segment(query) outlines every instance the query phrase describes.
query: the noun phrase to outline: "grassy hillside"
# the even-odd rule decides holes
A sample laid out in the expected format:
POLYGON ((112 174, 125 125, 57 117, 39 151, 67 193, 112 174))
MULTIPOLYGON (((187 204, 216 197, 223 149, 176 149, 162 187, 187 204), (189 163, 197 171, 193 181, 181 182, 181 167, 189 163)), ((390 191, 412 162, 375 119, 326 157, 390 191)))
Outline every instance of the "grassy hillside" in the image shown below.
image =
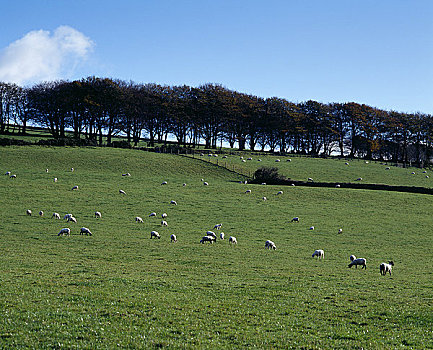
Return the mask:
MULTIPOLYGON (((17 347, 66 347, 105 348, 115 346, 141 348, 157 347, 192 348, 350 348, 433 348, 433 273, 431 267, 433 235, 432 228, 432 197, 424 195, 341 189, 241 185, 235 175, 194 159, 131 150, 79 148, 8 147, 0 149, 0 172, 17 174, 16 180, 0 175, 0 315, 0 346, 6 348, 17 347), (230 246, 227 240, 201 245, 198 240, 217 223, 221 223, 226 236, 237 236, 238 246, 230 246), (367 259, 367 270, 346 268, 351 254, 367 259), (380 277, 378 265, 387 259, 396 262, 392 276, 380 277), (77 224, 51 218, 52 212, 75 214, 77 224), (320 261, 310 257, 315 249, 325 249, 325 259, 320 261), (264 243, 269 238, 277 244, 277 251, 265 250, 264 243), (71 227, 71 237, 57 237, 62 227, 71 227), (84 225, 94 233, 91 237, 78 235, 84 225), (168 228, 160 226, 160 215, 167 212, 168 228), (158 230, 161 240, 150 240, 151 230, 158 230), (173 232, 179 241, 172 244, 169 238, 173 232), (94 219, 96 209, 102 212, 102 219, 94 219), (299 223, 289 223, 293 216, 301 217, 299 223), (135 223, 134 216, 142 216, 144 223, 135 223), (159 214, 157 218, 147 217, 153 210, 159 214), (30 217, 25 214, 28 208, 35 213, 30 217), (46 213, 42 218, 37 215, 40 209, 46 213), (177 200, 178 206, 171 205, 170 200, 177 200), (125 197, 119 194, 119 188, 126 192, 125 197), (128 171, 131 177, 121 177, 128 171), (80 190, 70 190, 76 184, 80 190), (336 234, 341 227, 344 234, 336 234), (284 195, 275 195, 281 189, 284 195), (203 186, 202 179, 210 185, 203 186)), ((311 164, 309 159, 294 159, 283 166, 298 168, 300 177, 311 164)), ((336 167, 353 170, 358 165, 335 161, 336 167)), ((387 183, 389 172, 379 172, 381 181, 387 183)), ((329 165, 320 172, 325 182, 329 165)))

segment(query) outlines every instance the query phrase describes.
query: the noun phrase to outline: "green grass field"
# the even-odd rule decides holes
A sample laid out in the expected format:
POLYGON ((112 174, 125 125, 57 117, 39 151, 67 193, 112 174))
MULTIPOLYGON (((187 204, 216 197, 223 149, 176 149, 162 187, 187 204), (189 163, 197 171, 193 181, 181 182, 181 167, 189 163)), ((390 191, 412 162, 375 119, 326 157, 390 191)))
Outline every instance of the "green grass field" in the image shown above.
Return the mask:
MULTIPOLYGON (((433 221, 431 196, 393 192, 322 188, 240 185, 235 174, 206 163, 184 157, 131 150, 92 148, 51 148, 29 146, 0 148, 0 348, 17 348, 234 348, 355 349, 433 348, 433 221), (203 245, 198 242, 217 223, 222 223, 226 239, 203 245), (367 259, 367 270, 346 268, 351 254, 367 259), (384 277, 379 274, 379 263, 394 259, 393 275, 384 277), (74 214, 77 224, 51 218, 53 212, 74 214), (310 257, 315 249, 325 249, 325 259, 320 261, 310 257), (266 251, 264 243, 269 238, 277 244, 277 251, 266 251), (71 227, 71 236, 56 236, 62 227, 71 227), (81 236, 78 231, 84 226, 91 230, 94 236, 81 236), (160 215, 167 212, 168 227, 160 227, 160 215), (161 233, 161 240, 150 240, 152 229, 161 233), (238 239, 238 246, 230 246, 227 238, 232 235, 238 239), (18 176, 15 180, 3 175, 7 170, 18 176), (170 243, 171 233, 177 234, 178 243, 170 243), (102 211, 102 219, 93 218, 96 210, 102 211), (293 216, 300 217, 300 223, 289 223, 293 216), (144 218, 142 224, 134 222, 136 215, 144 218), (156 219, 147 216, 153 211, 159 215, 156 219), (28 208, 34 212, 32 216, 25 215, 28 208), (170 200, 177 200, 178 206, 171 205, 170 200), (41 210, 46 214, 42 217, 36 214, 41 210), (121 177, 128 171, 131 177, 121 177), (80 190, 70 190, 77 184, 80 190), (127 195, 118 194, 122 188, 127 195), (203 178, 210 186, 203 186, 203 178)), ((369 171, 374 182, 394 184, 417 184, 427 179, 420 174, 410 177, 410 169, 393 168, 386 172, 381 164, 354 162, 345 167, 344 161, 297 158, 284 164, 284 173, 295 179, 310 177, 326 182, 335 176, 353 179, 362 170, 369 171)), ((274 165, 273 157, 263 158, 262 165, 274 165)), ((245 164, 252 169, 257 165, 250 162, 245 164)))

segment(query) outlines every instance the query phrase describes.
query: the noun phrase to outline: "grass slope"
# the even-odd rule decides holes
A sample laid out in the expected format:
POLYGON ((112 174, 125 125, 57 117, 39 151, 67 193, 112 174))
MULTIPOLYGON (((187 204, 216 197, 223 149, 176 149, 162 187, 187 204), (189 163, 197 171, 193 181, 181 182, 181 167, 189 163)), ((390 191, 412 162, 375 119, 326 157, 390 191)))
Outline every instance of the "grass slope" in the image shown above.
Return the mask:
POLYGON ((279 196, 277 186, 240 185, 234 175, 205 163, 178 156, 117 149, 8 147, 0 149, 0 171, 18 174, 16 180, 0 175, 0 315, 0 346, 4 348, 18 347, 93 348, 121 347, 228 348, 433 348, 433 275, 431 267, 432 225, 432 196, 357 190, 289 187, 279 196), (235 235, 240 243, 232 248, 226 240, 202 246, 199 241, 205 232, 221 221, 226 236, 235 235), (367 270, 347 269, 350 254, 367 258, 367 270), (392 276, 380 277, 378 265, 390 258, 396 263, 392 276), (51 219, 53 211, 63 214, 72 213, 79 220, 77 224, 51 219), (147 217, 151 211, 168 213, 169 228, 160 227, 160 218, 147 217), (325 249, 325 259, 321 262, 310 257, 315 249, 325 249), (264 241, 271 238, 277 245, 277 251, 264 250, 264 241), (71 237, 58 237, 57 233, 63 226, 72 228, 71 237), (81 226, 89 227, 94 236, 79 236, 81 226), (160 232, 161 240, 150 240, 151 230, 160 232), (172 245, 168 237, 175 232, 179 241, 172 245), (144 224, 135 223, 134 216, 143 216, 144 224), (293 216, 300 216, 300 223, 288 223, 293 216), (94 219, 96 209, 102 212, 102 219, 94 219), (40 209, 45 212, 44 218, 35 215, 40 209), (31 208, 34 214, 30 218, 24 213, 31 208), (79 191, 70 191, 73 185, 79 185, 79 191), (126 197, 119 194, 118 189, 126 190, 126 197), (209 182, 209 186, 203 186, 201 178, 209 182), (121 177, 127 171, 132 177, 121 177), (175 199, 179 205, 169 205, 175 199), (343 234, 336 234, 341 226, 343 234))

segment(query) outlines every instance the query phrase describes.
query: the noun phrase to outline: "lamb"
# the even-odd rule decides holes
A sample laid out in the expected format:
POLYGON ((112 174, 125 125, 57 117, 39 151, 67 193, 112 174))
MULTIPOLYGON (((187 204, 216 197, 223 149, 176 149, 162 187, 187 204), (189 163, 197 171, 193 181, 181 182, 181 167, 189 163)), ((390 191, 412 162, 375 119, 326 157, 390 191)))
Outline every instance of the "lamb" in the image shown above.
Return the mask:
POLYGON ((149 217, 156 217, 157 216, 156 212, 153 212, 149 214, 149 217))
POLYGON ((87 228, 86 227, 82 227, 80 230, 80 235, 84 235, 83 234, 87 235, 92 236, 92 235, 91 231, 87 228))
POLYGON ((26 212, 27 215, 30 216, 32 215, 32 212, 29 208, 26 212))
POLYGON ((135 221, 139 223, 143 223, 143 219, 141 217, 137 216, 136 218, 135 216, 135 221))
POLYGON ((214 227, 214 229, 220 230, 222 227, 222 223, 218 224, 217 223, 214 227))
POLYGON ((237 240, 234 236, 230 236, 229 239, 229 243, 233 244, 237 244, 237 240))
POLYGON ((213 231, 212 231, 207 231, 206 234, 208 236, 214 237, 216 241, 217 236, 216 235, 213 231))
POLYGON ((167 217, 167 213, 164 213, 161 215, 162 219, 163 219, 167 217))
POLYGON ((161 222, 161 226, 168 226, 168 225, 167 221, 163 220, 161 222))
POLYGON ((128 176, 128 177, 132 175, 129 173, 125 173, 121 175, 124 176, 128 176))
POLYGON ((362 258, 358 258, 354 260, 347 266, 350 268, 355 265, 356 269, 359 264, 360 266, 361 264, 362 268, 366 269, 366 259, 362 258))
POLYGON ((171 240, 172 243, 175 242, 173 243, 177 242, 177 238, 175 234, 171 234, 171 238, 170 236, 171 240))
POLYGON ((278 190, 277 195, 282 195, 283 193, 283 191, 279 191, 278 190))
POLYGON ((54 217, 56 219, 60 219, 60 217, 59 213, 54 212, 52 216, 52 219, 54 217))
POLYGON ((387 262, 389 263, 381 263, 380 266, 380 274, 383 276, 385 276, 388 271, 391 276, 392 266, 394 266, 394 262, 392 261, 387 262))
POLYGON ((70 229, 68 228, 63 228, 63 230, 62 228, 58 234, 58 236, 63 235, 70 235, 70 229))
POLYGON ((268 239, 265 243, 265 247, 268 249, 272 249, 275 250, 277 249, 275 243, 273 241, 269 240, 268 239))
POLYGON ((119 195, 120 194, 126 195, 126 192, 125 191, 120 189, 119 191, 119 195))
POLYGON ((78 186, 77 185, 73 187, 72 190, 78 190, 78 186))
POLYGON ((317 255, 318 259, 322 258, 323 260, 324 256, 324 250, 320 249, 319 250, 315 250, 313 254, 312 253, 312 257, 316 257, 317 255))
POLYGON ((158 232, 156 231, 151 231, 151 236, 150 238, 152 239, 154 237, 158 239, 160 239, 160 236, 158 232))
POLYGON ((210 242, 212 244, 215 240, 216 242, 216 238, 212 236, 203 236, 201 240, 200 239, 200 243, 204 244, 206 242, 210 242))
POLYGON ((170 203, 174 205, 177 205, 177 202, 173 200, 172 199, 170 203))
POLYGON ((225 235, 224 232, 221 232, 220 235, 220 239, 223 240, 224 240, 225 235))
POLYGON ((351 262, 355 260, 356 260, 356 256, 355 255, 351 255, 349 258, 351 262))
POLYGON ((42 217, 44 214, 45 213, 41 210, 39 213, 40 216, 42 217))
POLYGON ((300 221, 299 217, 295 217, 290 221, 293 222, 299 222, 300 221))
POLYGON ((164 181, 160 184, 162 185, 166 185, 169 183, 166 181, 164 181))
POLYGON ((72 217, 69 217, 67 221, 69 222, 73 221, 71 222, 77 223, 77 221, 75 217, 71 216, 72 217))
POLYGON ((102 218, 102 216, 101 212, 97 211, 94 213, 96 219, 97 218, 102 218))

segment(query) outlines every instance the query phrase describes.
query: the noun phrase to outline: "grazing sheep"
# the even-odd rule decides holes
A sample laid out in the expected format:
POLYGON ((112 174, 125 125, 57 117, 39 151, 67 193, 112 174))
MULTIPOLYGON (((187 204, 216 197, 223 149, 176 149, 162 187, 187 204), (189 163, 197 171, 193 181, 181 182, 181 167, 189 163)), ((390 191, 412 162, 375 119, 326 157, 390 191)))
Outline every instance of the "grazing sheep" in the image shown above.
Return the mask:
POLYGON ((151 231, 151 236, 150 238, 152 239, 154 237, 158 239, 160 239, 160 236, 158 232, 156 231, 151 231))
POLYGON ((369 161, 365 161, 365 164, 369 164, 369 161))
POLYGON ((393 265, 394 267, 394 262, 392 261, 387 262, 389 263, 381 263, 380 266, 380 274, 384 276, 385 276, 387 272, 391 275, 392 267, 393 265))
POLYGON ((280 162, 280 159, 276 159, 275 162, 280 162))
POLYGON ((168 225, 167 221, 163 220, 161 222, 161 226, 168 226, 168 225))
POLYGON ((265 243, 265 247, 268 249, 272 249, 275 250, 277 249, 275 243, 273 241, 269 240, 268 239, 265 243))
POLYGON ((77 222, 77 221, 75 217, 71 216, 72 217, 69 217, 67 221, 70 222, 78 223, 77 222))
POLYGON ((220 239, 223 240, 224 240, 225 235, 224 232, 221 232, 220 235, 220 239))
POLYGON ((201 240, 200 239, 200 243, 204 244, 206 242, 210 242, 212 244, 215 240, 216 242, 216 238, 212 236, 203 236, 201 240))
POLYGON ((263 160, 259 159, 257 160, 260 162, 263 160))
POLYGON ((50 172, 49 171, 48 167, 46 170, 46 173, 50 172))
POLYGON ((71 217, 73 217, 73 214, 64 214, 66 215, 62 218, 65 220, 67 220, 71 217))
POLYGON ((290 221, 293 222, 299 222, 300 218, 299 220, 299 217, 295 217, 290 221))
POLYGON ((291 159, 287 159, 286 162, 291 162, 292 160, 291 159))
POLYGON ((277 195, 282 195, 283 193, 283 191, 279 191, 278 190, 277 195))
POLYGON ((63 228, 63 230, 62 228, 58 234, 58 236, 63 235, 70 235, 70 229, 68 228, 63 228))
POLYGON ((204 153, 200 153, 200 156, 204 156, 204 153))
POLYGON ((221 158, 226 159, 228 157, 225 155, 221 158))
POLYGON ((253 159, 250 157, 248 158, 246 159, 250 161, 253 159))
POLYGON ((136 218, 135 216, 135 221, 139 223, 143 223, 143 219, 141 217, 137 216, 136 218))
POLYGON ((334 187, 339 188, 341 187, 340 184, 335 184, 337 185, 334 187))
POLYGON ((312 226, 308 229, 310 230, 314 230, 315 228, 316 227, 312 226))
POLYGON ((32 212, 29 208, 26 212, 27 215, 30 216, 32 215, 32 212))
POLYGON ((386 167, 385 170, 390 170, 390 167, 386 167))
POLYGON ((40 216, 43 216, 44 214, 45 213, 41 210, 39 213, 40 216))
POLYGON ((162 219, 163 219, 167 217, 167 213, 164 213, 161 215, 162 219))
POLYGON ((83 234, 87 235, 92 236, 92 235, 91 231, 87 228, 86 227, 82 227, 80 230, 80 235, 84 235, 83 234))
POLYGON ((97 211, 94 213, 96 219, 97 218, 102 218, 102 216, 101 212, 97 211))
POLYGON ((124 176, 128 176, 128 177, 132 175, 129 173, 125 173, 121 175, 124 176))
POLYGON ((251 192, 251 190, 249 189, 245 191, 246 194, 250 194, 251 192))
POLYGON ((362 181, 362 177, 360 177, 355 180, 357 181, 362 181))
POLYGON ((55 182, 59 181, 58 180, 55 176, 54 181, 55 182))
POLYGON ((185 183, 183 183, 184 188, 187 184, 185 183))
POLYGON ((157 216, 156 212, 153 212, 149 214, 149 217, 156 217, 157 216))
POLYGON ((205 186, 208 186, 210 184, 207 182, 203 182, 204 187, 205 186))
POLYGON ((52 219, 54 217, 56 219, 60 219, 60 217, 59 213, 54 212, 52 216, 52 219))
POLYGON ((413 175, 415 175, 415 172, 410 173, 413 175))
POLYGON ((349 165, 348 161, 347 163, 346 161, 345 165, 349 165))
POLYGON ((10 178, 17 178, 17 175, 15 174, 11 175, 10 174, 10 178))
POLYGON ((5 174, 5 176, 10 176, 11 174, 10 170, 9 172, 8 170, 5 174))
POLYGON ((320 250, 315 250, 313 254, 312 253, 312 257, 316 257, 317 255, 318 259, 322 258, 323 260, 324 256, 324 250, 318 249, 320 250))
POLYGON ((71 172, 74 172, 74 168, 71 168, 71 172))
POLYGON ((243 158, 243 156, 240 156, 241 161, 243 158))
POLYGON ((77 185, 73 187, 72 190, 78 190, 78 186, 77 185))
POLYGON ((204 182, 204 179, 202 177, 201 182, 204 182))
POLYGON ((211 236, 215 238, 216 239, 217 238, 216 234, 212 231, 207 231, 206 234, 207 236, 211 236))
POLYGON ((174 205, 177 205, 177 202, 173 200, 172 199, 170 203, 174 205))
POLYGON ((246 180, 245 179, 244 184, 247 184, 249 182, 246 180))
POLYGON ((230 236, 229 239, 229 243, 233 244, 237 244, 237 240, 234 236, 230 236))
POLYGON ((171 240, 172 243, 175 242, 173 243, 177 242, 177 238, 175 234, 171 234, 171 238, 170 236, 171 240))
POLYGON ((169 183, 166 181, 164 181, 160 184, 162 185, 166 185, 169 183))
POLYGON ((264 196, 262 199, 264 201, 268 200, 266 199, 268 198, 264 196))
POLYGON ((356 260, 356 256, 355 255, 351 255, 349 258, 351 262, 355 260, 356 260))
POLYGON ((213 157, 218 157, 218 155, 217 154, 213 154, 213 157))
POLYGON ((350 268, 355 265, 356 269, 359 264, 360 266, 361 264, 362 268, 366 269, 366 259, 362 258, 358 258, 354 260, 347 266, 350 268))
POLYGON ((343 231, 341 227, 338 231, 338 234, 341 234, 343 231))
POLYGON ((313 179, 309 177, 308 180, 310 182, 314 182, 314 180, 313 179))
POLYGON ((246 160, 242 160, 242 162, 246 162, 246 160))
POLYGON ((126 195, 126 192, 125 191, 120 189, 119 191, 119 195, 120 194, 126 195))
POLYGON ((294 182, 293 184, 292 182, 291 186, 295 186, 294 182))
POLYGON ((429 176, 427 175, 424 177, 429 178, 429 176))
POLYGON ((222 227, 222 223, 218 224, 217 223, 214 227, 214 229, 220 230, 222 227))

